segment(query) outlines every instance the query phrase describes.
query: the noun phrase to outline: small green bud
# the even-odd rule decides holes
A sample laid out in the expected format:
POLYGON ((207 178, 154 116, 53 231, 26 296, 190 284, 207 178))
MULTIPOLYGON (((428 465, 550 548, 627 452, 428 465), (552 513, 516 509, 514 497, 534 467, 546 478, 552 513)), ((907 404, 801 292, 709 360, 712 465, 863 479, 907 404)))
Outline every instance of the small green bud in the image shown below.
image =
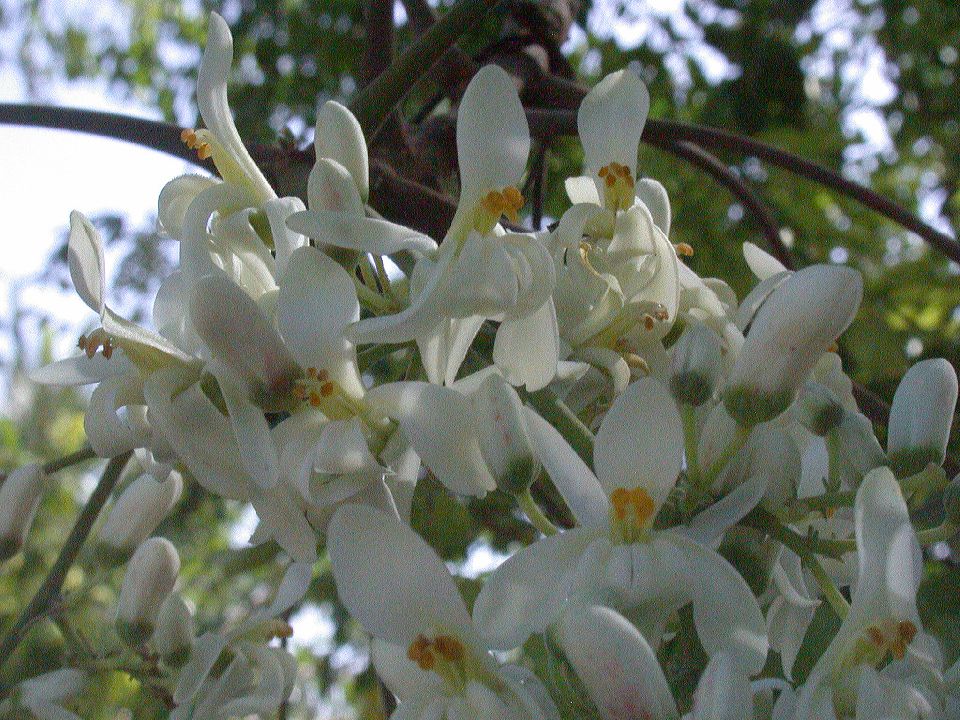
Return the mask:
POLYGON ((116 620, 117 632, 126 643, 135 646, 145 644, 153 633, 160 608, 172 590, 179 573, 180 563, 177 551, 169 541, 163 538, 149 538, 138 547, 128 565, 118 598, 116 620))
POLYGON ((822 437, 826 435, 840 424, 846 412, 839 398, 826 386, 811 381, 806 383, 798 401, 798 421, 809 431, 822 437))
POLYGON ((698 406, 710 399, 720 377, 722 360, 720 340, 716 333, 700 322, 692 321, 672 349, 672 370, 669 384, 671 392, 678 402, 698 406))

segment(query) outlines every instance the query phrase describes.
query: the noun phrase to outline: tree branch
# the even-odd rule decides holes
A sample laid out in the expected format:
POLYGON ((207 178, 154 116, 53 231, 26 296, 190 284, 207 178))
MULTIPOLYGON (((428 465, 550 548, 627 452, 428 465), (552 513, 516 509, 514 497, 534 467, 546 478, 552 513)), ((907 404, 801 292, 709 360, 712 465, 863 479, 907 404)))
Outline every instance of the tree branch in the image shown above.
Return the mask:
MULTIPOLYGON (((86 445, 75 452, 48 462, 43 467, 44 474, 53 474, 69 467, 97 457, 90 445, 86 445)), ((3 473, 0 477, 0 484, 6 481, 7 475, 3 473)))
POLYGON ((715 156, 690 141, 682 141, 659 146, 664 150, 682 158, 710 175, 720 184, 731 192, 755 219, 773 255, 789 269, 797 269, 790 249, 783 242, 777 222, 759 196, 741 177, 715 156))
MULTIPOLYGON (((712 128, 663 119, 648 119, 644 129, 642 140, 657 147, 667 147, 667 143, 686 140, 703 147, 717 148, 748 154, 797 175, 838 191, 915 233, 948 258, 960 263, 960 243, 924 222, 916 215, 889 199, 818 164, 786 151, 748 137, 712 128)), ((527 112, 531 132, 539 137, 577 134, 576 113, 571 110, 533 109, 527 112)))
POLYGON ((412 86, 434 66, 465 31, 479 23, 487 13, 500 0, 461 0, 406 50, 391 65, 360 92, 351 105, 351 109, 359 121, 369 143, 388 116, 403 99, 412 86))
POLYGON ((365 10, 365 45, 360 74, 360 85, 365 86, 388 68, 393 58, 394 35, 393 14, 393 0, 368 0, 365 10))
POLYGON ((73 565, 103 506, 110 495, 126 464, 132 453, 128 452, 109 460, 98 484, 80 513, 57 559, 31 601, 18 618, 0 645, 0 669, 5 664, 18 646, 32 623, 57 601, 68 571, 73 565))

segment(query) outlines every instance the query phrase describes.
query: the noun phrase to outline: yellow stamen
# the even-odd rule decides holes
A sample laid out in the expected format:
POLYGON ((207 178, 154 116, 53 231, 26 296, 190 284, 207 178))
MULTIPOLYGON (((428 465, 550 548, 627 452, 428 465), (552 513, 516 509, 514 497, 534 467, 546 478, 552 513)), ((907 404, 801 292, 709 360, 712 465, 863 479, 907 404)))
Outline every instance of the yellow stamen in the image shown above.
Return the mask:
POLYGON ((606 207, 614 211, 625 210, 633 205, 635 198, 635 180, 628 166, 613 162, 598 171, 598 175, 604 184, 604 203, 606 207))
POLYGON ((626 544, 636 542, 642 538, 649 527, 656 512, 656 504, 647 490, 641 487, 637 487, 630 489, 619 487, 614 490, 610 497, 612 514, 612 528, 615 539, 626 544))
POLYGON ((80 336, 77 343, 78 348, 84 351, 87 357, 92 359, 98 350, 101 350, 103 357, 109 360, 112 355, 114 350, 110 336, 100 327, 90 333, 88 336, 80 336))
POLYGON ((685 257, 692 257, 694 254, 694 249, 690 244, 683 242, 680 243, 676 243, 674 246, 678 256, 685 257))
POLYGON ((474 228, 485 235, 490 232, 503 215, 513 222, 517 222, 519 218, 519 211, 525 201, 518 188, 511 186, 507 186, 499 190, 490 190, 479 202, 474 223, 474 228))

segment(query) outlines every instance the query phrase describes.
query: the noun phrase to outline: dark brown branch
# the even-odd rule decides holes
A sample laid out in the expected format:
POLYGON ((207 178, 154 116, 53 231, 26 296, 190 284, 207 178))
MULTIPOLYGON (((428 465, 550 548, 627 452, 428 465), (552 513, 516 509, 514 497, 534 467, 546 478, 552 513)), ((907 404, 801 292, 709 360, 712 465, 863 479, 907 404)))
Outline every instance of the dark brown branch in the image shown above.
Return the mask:
POLYGON ((128 452, 109 460, 98 484, 81 511, 57 559, 31 601, 23 611, 0 645, 0 667, 2 667, 19 645, 27 631, 36 619, 41 617, 52 605, 59 601, 61 590, 67 574, 75 561, 103 506, 113 489, 132 453, 128 452))
POLYGON ((393 56, 394 36, 393 13, 393 0, 368 0, 365 10, 365 44, 360 75, 360 85, 364 87, 389 66, 393 56))
MULTIPOLYGON (((661 148, 666 143, 686 140, 703 147, 728 150, 750 155, 795 174, 836 190, 897 223, 918 235, 943 254, 956 262, 960 262, 960 243, 924 222, 917 216, 896 203, 857 183, 846 179, 839 174, 789 152, 750 138, 718 129, 661 119, 649 119, 645 126, 642 140, 661 148)), ((532 133, 540 137, 577 134, 576 113, 571 110, 552 110, 534 109, 527 112, 532 133)))
POLYGON ((0 124, 14 125, 76 131, 127 142, 174 156, 215 173, 212 161, 202 161, 197 158, 196 153, 185 146, 180 138, 181 128, 173 124, 108 112, 30 104, 4 104, 0 105, 0 124))
POLYGON ((773 255, 789 269, 796 269, 792 254, 783 242, 777 222, 756 192, 735 172, 715 156, 690 141, 681 141, 657 146, 685 160, 706 172, 731 192, 755 219, 773 255))

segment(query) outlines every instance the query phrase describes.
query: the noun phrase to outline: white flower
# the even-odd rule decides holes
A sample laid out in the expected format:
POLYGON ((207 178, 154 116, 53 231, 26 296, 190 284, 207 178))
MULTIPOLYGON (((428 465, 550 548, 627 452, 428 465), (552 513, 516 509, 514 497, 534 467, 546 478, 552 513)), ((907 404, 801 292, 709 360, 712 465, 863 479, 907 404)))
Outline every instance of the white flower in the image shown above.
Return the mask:
POLYGON ((956 372, 948 360, 937 358, 918 362, 909 369, 898 386, 892 402, 889 423, 887 452, 897 473, 905 477, 920 472, 928 463, 943 464, 958 397, 958 382, 956 372))
POLYGON ((730 375, 724 401, 728 411, 742 425, 751 426, 777 416, 791 404, 797 391, 822 355, 852 321, 862 299, 862 278, 857 271, 844 267, 817 265, 798 271, 785 280, 762 306, 753 321, 730 375))
POLYGON ((645 637, 657 642, 671 613, 691 600, 698 636, 709 654, 725 651, 733 653, 749 672, 758 672, 766 659, 767 643, 764 620, 753 594, 741 576, 718 554, 678 531, 653 529, 653 520, 675 484, 683 459, 683 435, 679 413, 668 391, 658 381, 647 377, 620 394, 603 420, 594 445, 595 476, 554 428, 528 409, 530 436, 544 466, 582 526, 539 541, 517 552, 494 572, 481 591, 473 608, 479 627, 497 649, 519 646, 531 633, 543 631, 556 618, 565 600, 576 602, 594 598, 631 611, 645 637))
MULTIPOLYGON (((337 511, 330 523, 327 545, 339 596, 352 615, 374 636, 372 658, 379 675, 401 702, 393 719, 416 720, 455 716, 464 720, 538 720, 556 717, 556 710, 537 701, 544 693, 530 690, 511 673, 500 667, 473 626, 470 615, 446 567, 426 542, 407 526, 377 510, 366 506, 347 504, 337 511)), ((537 682, 528 676, 527 683, 537 682)))
MULTIPOLYGON (((63 668, 28 679, 16 686, 12 699, 14 705, 24 708, 34 717, 40 720, 81 720, 77 715, 64 709, 62 703, 81 692, 87 681, 87 675, 82 671, 70 668, 63 668)), ((0 711, 10 710, 9 701, 0 702, 0 711)))
POLYGON ((225 719, 254 714, 271 716, 289 695, 296 676, 296 660, 282 648, 271 647, 266 644, 275 637, 289 637, 291 630, 287 623, 278 619, 304 597, 312 578, 312 563, 292 563, 287 569, 271 604, 255 612, 229 630, 207 632, 196 639, 189 659, 181 670, 173 699, 177 706, 170 720, 191 720, 195 718, 225 719), (213 672, 222 654, 229 650, 232 661, 218 676, 213 672))
POLYGON ((371 390, 367 397, 368 403, 379 412, 397 421, 412 447, 435 476, 453 492, 481 496, 497 487, 515 492, 530 485, 540 466, 533 451, 526 419, 516 393, 493 367, 464 378, 449 388, 424 382, 404 382, 390 383, 371 390))
POLYGON ((861 666, 876 667, 891 657, 900 660, 912 652, 922 651, 924 643, 914 639, 923 636, 916 605, 916 595, 922 568, 920 550, 901 491, 891 471, 885 467, 870 471, 857 492, 855 508, 859 572, 849 611, 836 635, 811 672, 799 696, 797 719, 817 718, 828 707, 840 717, 854 713, 857 702, 861 666))
POLYGON ((121 637, 131 645, 138 646, 146 642, 154 631, 156 619, 163 603, 172 590, 180 569, 179 555, 173 545, 165 538, 151 538, 141 543, 134 553, 128 565, 117 601, 116 626, 121 637))

